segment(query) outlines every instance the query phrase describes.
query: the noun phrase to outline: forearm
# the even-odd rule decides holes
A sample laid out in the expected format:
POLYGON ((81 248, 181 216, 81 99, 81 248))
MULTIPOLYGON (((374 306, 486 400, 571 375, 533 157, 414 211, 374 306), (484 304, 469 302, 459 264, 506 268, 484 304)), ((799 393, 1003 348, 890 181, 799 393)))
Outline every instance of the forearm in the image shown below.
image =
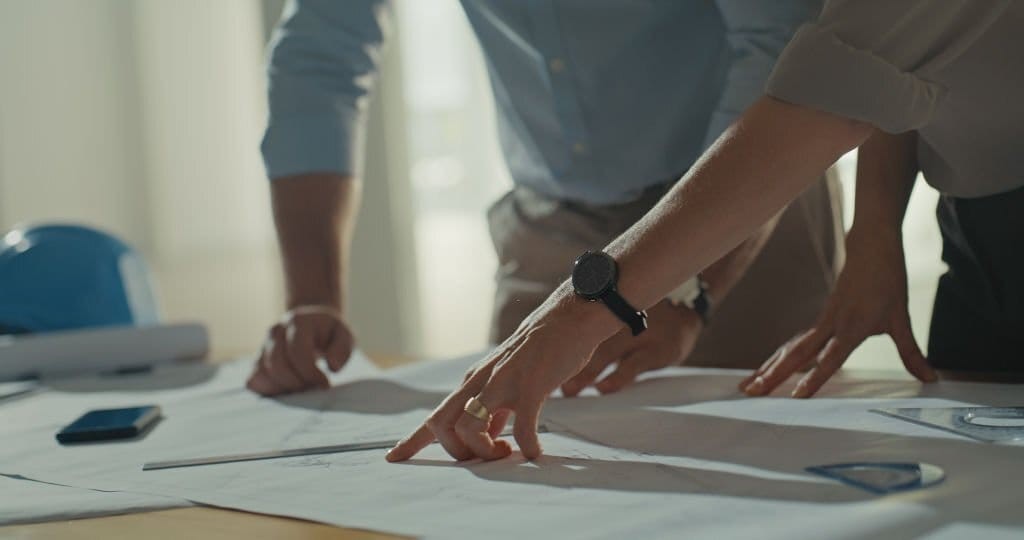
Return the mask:
POLYGON ((866 233, 872 236, 882 236, 899 238, 903 220, 913 186, 919 169, 916 157, 917 132, 893 135, 878 131, 860 147, 858 154, 854 222, 850 235, 857 236, 866 233))
MULTIPOLYGON (((665 296, 672 288, 713 263, 753 234, 821 175, 839 156, 862 143, 873 132, 870 125, 810 109, 787 104, 771 98, 761 98, 709 150, 688 173, 654 209, 606 249, 620 264, 619 291, 637 307, 647 308, 665 296)), ((597 310, 591 310, 594 328, 601 328, 595 338, 613 331, 619 326, 597 310)))
POLYGON ((675 285, 723 256, 773 217, 821 175, 839 156, 863 142, 871 132, 870 126, 825 113, 787 104, 771 98, 762 98, 704 155, 681 182, 644 218, 609 246, 609 253, 620 262, 623 277, 620 287, 634 302, 647 307, 675 285))
POLYGON ((770 237, 778 221, 778 213, 766 223, 757 229, 752 235, 742 242, 734 249, 702 271, 702 277, 708 288, 708 293, 714 302, 721 302, 726 297, 733 287, 743 276, 751 264, 755 260, 770 237))
POLYGON ((312 173, 276 179, 271 184, 272 204, 285 277, 286 301, 288 309, 308 304, 328 305, 342 311, 344 297, 345 277, 352 235, 360 198, 360 184, 355 178, 334 173, 312 173))

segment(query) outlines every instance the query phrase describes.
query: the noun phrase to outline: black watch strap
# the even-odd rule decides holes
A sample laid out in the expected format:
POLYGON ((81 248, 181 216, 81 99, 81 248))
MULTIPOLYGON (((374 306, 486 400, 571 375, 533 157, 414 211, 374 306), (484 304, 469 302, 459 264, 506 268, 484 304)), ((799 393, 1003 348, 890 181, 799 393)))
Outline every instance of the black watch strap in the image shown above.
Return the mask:
POLYGON ((701 319, 703 324, 706 326, 710 323, 711 311, 711 302, 706 287, 702 282, 699 294, 693 301, 693 309, 701 319))
POLYGON ((601 299, 605 304, 616 316, 630 327, 633 336, 637 336, 647 328, 647 314, 643 311, 638 311, 625 300, 615 289, 610 289, 601 299))

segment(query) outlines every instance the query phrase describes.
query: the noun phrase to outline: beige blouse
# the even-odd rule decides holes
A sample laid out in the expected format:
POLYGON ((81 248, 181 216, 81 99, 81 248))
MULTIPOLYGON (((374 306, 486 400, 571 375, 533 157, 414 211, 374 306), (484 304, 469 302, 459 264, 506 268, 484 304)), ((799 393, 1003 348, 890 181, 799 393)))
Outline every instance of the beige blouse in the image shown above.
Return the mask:
POLYGON ((886 132, 919 131, 918 160, 928 182, 941 192, 960 197, 979 197, 1003 192, 1024 186, 1024 0, 830 0, 817 21, 802 27, 782 54, 768 82, 766 93, 779 99, 871 123, 886 132))

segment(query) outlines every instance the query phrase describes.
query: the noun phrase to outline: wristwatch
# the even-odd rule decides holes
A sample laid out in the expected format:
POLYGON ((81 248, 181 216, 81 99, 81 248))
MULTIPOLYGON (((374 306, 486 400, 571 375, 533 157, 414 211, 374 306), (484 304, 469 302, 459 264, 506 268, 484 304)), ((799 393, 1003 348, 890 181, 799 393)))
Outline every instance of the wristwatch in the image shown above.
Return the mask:
POLYGON ((647 328, 646 315, 645 311, 638 311, 623 298, 616 290, 618 271, 616 261, 606 253, 599 251, 586 251, 575 260, 572 273, 572 282, 575 293, 589 301, 602 301, 614 315, 624 322, 631 330, 633 336, 637 336, 647 328))
POLYGON ((712 300, 708 290, 707 284, 702 278, 700 274, 685 282, 667 296, 668 301, 675 306, 683 306, 688 308, 695 312, 700 318, 705 326, 710 322, 712 307, 712 300))

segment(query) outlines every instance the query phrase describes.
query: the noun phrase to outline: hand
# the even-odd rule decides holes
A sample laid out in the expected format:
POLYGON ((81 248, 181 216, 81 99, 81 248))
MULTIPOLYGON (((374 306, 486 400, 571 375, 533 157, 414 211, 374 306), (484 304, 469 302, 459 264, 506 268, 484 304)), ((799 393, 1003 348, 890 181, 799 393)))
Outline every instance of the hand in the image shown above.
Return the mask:
POLYGON ((897 235, 860 235, 851 230, 847 244, 848 258, 825 309, 815 327, 787 342, 753 374, 740 383, 740 389, 751 396, 767 395, 794 373, 809 366, 814 366, 798 383, 792 393, 792 397, 803 398, 812 396, 838 370, 848 357, 867 337, 884 333, 891 337, 908 372, 925 383, 937 380, 936 374, 928 364, 913 336, 907 306, 907 280, 901 238, 897 235))
POLYGON ((703 323, 697 314, 684 306, 674 306, 668 300, 663 300, 648 310, 649 328, 638 336, 633 336, 629 329, 623 329, 602 344, 581 371, 561 386, 563 394, 568 397, 573 397, 589 386, 613 363, 617 363, 615 370, 594 385, 601 394, 617 392, 633 382, 642 373, 680 364, 690 355, 703 328, 703 323))
POLYGON ((537 435, 537 430, 541 409, 548 396, 566 380, 577 373, 591 357, 598 345, 621 326, 604 306, 568 297, 563 290, 560 299, 552 298, 520 326, 518 330, 494 351, 470 370, 460 388, 451 393, 420 427, 387 454, 387 460, 392 462, 408 460, 436 439, 454 459, 461 461, 477 457, 487 460, 502 459, 513 451, 507 442, 498 438, 511 414, 515 412, 514 437, 525 457, 532 459, 539 457, 542 451, 537 435), (476 397, 491 415, 489 421, 482 420, 463 411, 468 399, 476 397))
POLYGON ((324 357, 331 372, 338 372, 348 360, 354 345, 354 339, 338 311, 326 306, 302 306, 286 312, 281 321, 273 326, 270 331, 254 370, 247 383, 247 388, 264 396, 277 395, 311 389, 326 389, 330 384, 326 376, 316 365, 319 357, 324 357))

